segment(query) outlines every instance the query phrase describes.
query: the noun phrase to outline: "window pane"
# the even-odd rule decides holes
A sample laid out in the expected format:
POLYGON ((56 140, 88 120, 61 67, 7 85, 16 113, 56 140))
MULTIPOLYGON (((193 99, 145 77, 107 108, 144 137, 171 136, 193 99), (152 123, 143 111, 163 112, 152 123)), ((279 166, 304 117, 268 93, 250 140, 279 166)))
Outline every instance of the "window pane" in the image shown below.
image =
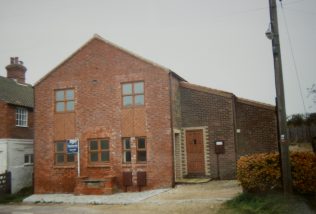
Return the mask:
POLYGON ((74 101, 68 101, 66 105, 67 109, 67 111, 73 111, 74 109, 74 101))
POLYGON ((102 150, 106 150, 109 149, 109 144, 108 140, 101 140, 101 148, 102 150))
POLYGON ((31 154, 31 163, 34 163, 34 156, 35 155, 31 154))
POLYGON ((145 142, 145 138, 139 138, 138 141, 138 149, 145 149, 146 147, 145 142))
POLYGON ((62 90, 58 90, 60 91, 56 91, 55 96, 55 100, 58 101, 63 101, 64 99, 64 91, 62 90))
POLYGON ((91 152, 90 155, 90 159, 93 163, 94 162, 98 161, 98 152, 91 152))
POLYGON ((97 141, 90 141, 90 150, 98 150, 98 145, 97 141))
POLYGON ((135 105, 144 105, 144 95, 136 95, 135 98, 135 105))
POLYGON ((131 152, 129 151, 125 151, 125 162, 131 162, 131 152))
POLYGON ((124 139, 124 149, 130 149, 130 139, 124 139))
POLYGON ((29 156, 28 155, 24 155, 24 163, 29 163, 29 156))
POLYGON ((109 161, 109 152, 107 151, 103 152, 101 152, 101 161, 109 161))
POLYGON ((74 90, 72 89, 68 89, 70 90, 66 90, 66 100, 74 100, 74 90))
POLYGON ((131 83, 127 83, 122 85, 123 87, 123 95, 132 94, 132 84, 131 83))
POLYGON ((124 96, 123 99, 123 105, 126 106, 131 106, 132 104, 132 96, 124 96))
POLYGON ((62 154, 56 154, 56 163, 64 163, 64 155, 62 154))
POLYGON ((64 107, 64 103, 62 102, 57 102, 56 105, 56 112, 63 112, 65 110, 64 107))
POLYGON ((146 151, 138 151, 137 154, 137 161, 146 161, 146 151))
POLYGON ((67 154, 67 162, 74 162, 74 154, 67 154))
POLYGON ((56 143, 56 151, 59 152, 63 152, 64 150, 64 143, 63 142, 60 142, 56 143))
POLYGON ((144 87, 143 89, 144 83, 142 82, 136 82, 138 83, 134 83, 134 93, 137 94, 143 94, 144 92, 144 87))

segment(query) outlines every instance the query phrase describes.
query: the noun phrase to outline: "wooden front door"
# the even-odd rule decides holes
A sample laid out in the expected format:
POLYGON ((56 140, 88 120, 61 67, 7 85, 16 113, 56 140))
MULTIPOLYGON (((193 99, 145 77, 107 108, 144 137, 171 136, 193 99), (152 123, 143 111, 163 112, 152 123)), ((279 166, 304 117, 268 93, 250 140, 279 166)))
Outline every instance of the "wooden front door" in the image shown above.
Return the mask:
POLYGON ((205 170, 204 151, 203 134, 203 130, 189 130, 187 131, 186 132, 186 143, 187 157, 187 161, 188 175, 197 176, 204 176, 205 174, 205 170))

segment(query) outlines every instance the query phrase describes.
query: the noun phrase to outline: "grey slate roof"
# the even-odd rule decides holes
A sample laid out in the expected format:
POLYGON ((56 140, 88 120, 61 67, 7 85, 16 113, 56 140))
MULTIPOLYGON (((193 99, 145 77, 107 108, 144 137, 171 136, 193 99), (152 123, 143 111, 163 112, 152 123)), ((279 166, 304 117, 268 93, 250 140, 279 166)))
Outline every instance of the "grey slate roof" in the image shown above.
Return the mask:
POLYGON ((0 76, 0 100, 1 100, 7 103, 26 107, 34 108, 34 101, 33 88, 31 85, 25 84, 20 84, 13 80, 0 76))

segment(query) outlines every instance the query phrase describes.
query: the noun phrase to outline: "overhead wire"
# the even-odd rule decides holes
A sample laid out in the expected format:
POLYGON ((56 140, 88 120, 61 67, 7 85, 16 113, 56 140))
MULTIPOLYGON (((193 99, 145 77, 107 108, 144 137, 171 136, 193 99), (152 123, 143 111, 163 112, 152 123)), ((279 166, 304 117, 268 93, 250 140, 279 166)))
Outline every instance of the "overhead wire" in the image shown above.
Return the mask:
POLYGON ((288 26, 287 21, 284 10, 282 3, 282 1, 280 1, 281 5, 281 9, 284 23, 286 31, 289 44, 291 54, 293 62, 293 64, 296 76, 296 79, 298 83, 300 95, 302 102, 304 110, 304 113, 307 114, 306 106, 305 103, 302 91, 301 83, 299 75, 295 58, 293 48, 291 37, 290 35, 288 26))

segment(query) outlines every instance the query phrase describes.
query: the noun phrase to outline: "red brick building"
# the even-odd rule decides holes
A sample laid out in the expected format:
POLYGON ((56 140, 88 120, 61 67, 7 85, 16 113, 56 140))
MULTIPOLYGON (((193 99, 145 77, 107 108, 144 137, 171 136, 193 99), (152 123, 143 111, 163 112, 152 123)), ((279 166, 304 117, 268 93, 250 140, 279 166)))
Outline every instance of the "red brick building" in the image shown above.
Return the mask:
POLYGON ((236 171, 236 160, 239 155, 260 151, 276 150, 275 110, 273 106, 237 98, 233 94, 191 84, 170 70, 135 55, 99 37, 95 36, 72 55, 41 79, 35 86, 35 193, 74 192, 78 194, 105 194, 117 190, 137 191, 140 185, 142 189, 170 187, 178 180, 187 176, 199 176, 226 179, 234 178, 236 171), (77 177, 77 154, 68 154, 66 147, 67 139, 80 139, 80 178, 77 177), (221 144, 216 149, 224 154, 215 155, 215 142, 221 144), (248 148, 250 143, 257 146, 248 148))
POLYGON ((34 106, 33 89, 31 85, 25 83, 25 74, 27 69, 17 57, 12 57, 10 64, 6 67, 7 73, 7 77, 0 76, 0 175, 5 171, 11 171, 11 192, 14 193, 20 190, 21 188, 32 185, 33 161, 33 110, 34 106))

